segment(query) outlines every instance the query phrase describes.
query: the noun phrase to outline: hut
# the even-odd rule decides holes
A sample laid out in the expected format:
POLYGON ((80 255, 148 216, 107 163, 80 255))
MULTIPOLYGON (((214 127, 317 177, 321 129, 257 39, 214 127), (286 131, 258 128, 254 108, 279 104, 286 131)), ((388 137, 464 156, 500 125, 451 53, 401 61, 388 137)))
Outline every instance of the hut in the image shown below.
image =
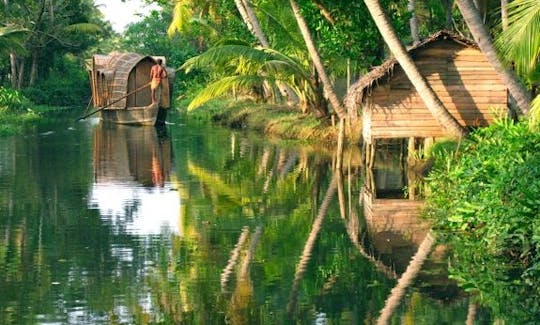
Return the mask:
MULTIPOLYGON (((407 50, 421 73, 427 80, 451 115, 464 127, 471 128, 489 125, 499 114, 508 114, 508 96, 507 89, 500 77, 477 46, 475 42, 448 31, 441 31, 407 50)), ((372 144, 378 139, 401 138, 434 138, 446 136, 443 128, 428 110, 424 103, 395 58, 391 58, 365 75, 352 85, 345 102, 351 113, 360 108, 363 122, 362 135, 365 144, 372 144)))
POLYGON ((171 82, 174 77, 174 70, 166 67, 166 58, 161 56, 146 56, 136 53, 129 53, 113 52, 107 55, 97 54, 87 61, 87 69, 89 74, 93 105, 96 108, 102 109, 101 116, 103 120, 121 124, 134 124, 153 125, 160 122, 164 122, 166 115, 166 109, 170 107, 171 99, 171 82), (157 95, 157 105, 152 103, 150 84, 150 69, 156 62, 161 59, 168 72, 168 78, 162 81, 160 89, 157 95))

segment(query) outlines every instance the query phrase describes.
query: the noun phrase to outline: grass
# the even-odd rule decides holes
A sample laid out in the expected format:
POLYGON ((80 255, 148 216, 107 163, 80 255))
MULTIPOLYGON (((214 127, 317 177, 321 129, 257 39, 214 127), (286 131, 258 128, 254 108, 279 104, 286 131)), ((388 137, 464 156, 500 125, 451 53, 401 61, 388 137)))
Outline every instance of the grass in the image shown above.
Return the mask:
MULTIPOLYGON (((321 142, 336 142, 338 137, 338 125, 333 125, 329 117, 319 118, 310 115, 304 115, 289 107, 270 104, 264 104, 258 103, 248 100, 216 100, 195 110, 186 113, 188 118, 201 121, 211 121, 232 128, 253 130, 268 136, 275 136, 287 140, 295 140, 321 142)), ((361 134, 361 121, 349 123, 346 129, 346 141, 350 143, 359 143, 361 134)))

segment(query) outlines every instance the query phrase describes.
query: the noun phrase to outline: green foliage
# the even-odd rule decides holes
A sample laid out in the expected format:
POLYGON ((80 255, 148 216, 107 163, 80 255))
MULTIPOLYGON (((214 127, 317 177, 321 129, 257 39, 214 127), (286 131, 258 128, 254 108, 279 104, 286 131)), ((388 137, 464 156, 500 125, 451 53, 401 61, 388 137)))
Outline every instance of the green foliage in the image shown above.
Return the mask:
POLYGON ((433 221, 436 228, 453 249, 451 261, 451 273, 467 291, 477 292, 483 303, 490 307, 497 316, 512 323, 523 323, 537 319, 540 308, 540 303, 537 298, 540 286, 540 228, 538 208, 540 200, 540 134, 531 130, 527 121, 515 123, 508 120, 500 120, 492 126, 475 131, 471 136, 470 142, 462 143, 462 150, 438 157, 435 167, 429 177, 429 193, 425 215, 433 221))
POLYGON ((0 136, 5 136, 20 133, 30 124, 40 119, 40 114, 31 109, 32 103, 19 91, 2 87, 0 87, 0 136))
POLYGON ((30 101, 19 91, 7 88, 0 87, 0 110, 9 111, 13 112, 16 111, 20 111, 30 106, 30 101))
POLYGON ((540 2, 536 0, 518 0, 511 2, 508 6, 508 10, 509 16, 508 21, 509 25, 507 29, 501 33, 497 39, 496 43, 506 61, 513 64, 518 74, 531 85, 533 85, 540 80, 540 67, 539 63, 540 57, 540 25, 540 2))
POLYGON ((6 61, 0 64, 9 65, 10 71, 11 84, 19 89, 34 85, 51 77, 50 73, 54 68, 55 58, 62 57, 67 53, 79 55, 91 46, 97 42, 103 29, 101 26, 108 26, 102 20, 100 12, 94 5, 92 0, 63 1, 57 0, 19 0, 2 2, 2 11, 0 15, 2 22, 0 36, 0 47, 2 52, 13 54, 13 64, 6 61), (11 32, 7 35, 2 35, 6 30, 11 32), (20 48, 24 46, 24 52, 20 48))
POLYGON ((67 55, 51 60, 52 67, 48 78, 39 80, 35 85, 24 89, 23 92, 32 102, 45 105, 56 106, 74 106, 81 107, 86 106, 89 98, 89 93, 88 76, 85 71, 82 60, 80 58, 70 55, 67 55))
MULTIPOLYGON (((330 71, 334 71, 338 75, 345 75, 345 68, 344 59, 351 59, 356 70, 361 71, 365 70, 371 66, 378 64, 385 58, 385 54, 381 51, 384 47, 384 43, 363 1, 349 1, 345 0, 333 1, 326 0, 318 2, 331 13, 334 23, 325 18, 317 7, 313 5, 313 1, 304 1, 302 7, 302 13, 310 25, 310 29, 317 39, 316 43, 322 57, 327 59, 330 71)), ((381 2, 398 35, 405 39, 410 33, 408 23, 409 15, 406 10, 407 4, 406 0, 393 1, 383 0, 381 2)))

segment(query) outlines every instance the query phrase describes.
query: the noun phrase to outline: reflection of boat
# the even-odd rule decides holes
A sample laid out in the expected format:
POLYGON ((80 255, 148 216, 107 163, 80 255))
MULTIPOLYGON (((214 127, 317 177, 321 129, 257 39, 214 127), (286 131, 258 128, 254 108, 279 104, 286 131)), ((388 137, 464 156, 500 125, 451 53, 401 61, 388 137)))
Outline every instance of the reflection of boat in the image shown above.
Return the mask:
POLYGON ((120 126, 103 124, 96 126, 94 137, 94 175, 96 183, 113 182, 135 182, 146 187, 163 186, 169 175, 171 167, 171 146, 170 139, 166 136, 159 139, 155 128, 139 128, 127 126, 120 126))
POLYGON ((169 78, 162 80, 161 86, 156 96, 158 103, 152 105, 151 92, 149 84, 151 67, 155 64, 157 59, 161 59, 165 65, 165 57, 144 56, 136 53, 127 53, 113 52, 108 55, 95 55, 87 62, 94 108, 107 107, 101 110, 101 117, 103 121, 121 124, 129 124, 150 125, 159 124, 165 121, 167 109, 170 107, 171 97, 170 80, 175 77, 173 69, 167 69, 169 78))
POLYGON ((142 128, 111 124, 97 124, 94 133, 94 180, 89 199, 90 208, 100 210, 101 217, 107 220, 120 229, 140 233, 151 234, 162 233, 164 225, 169 231, 178 232, 178 216, 180 205, 180 198, 170 182, 172 155, 172 149, 170 139, 164 134, 158 134, 155 128, 142 128))

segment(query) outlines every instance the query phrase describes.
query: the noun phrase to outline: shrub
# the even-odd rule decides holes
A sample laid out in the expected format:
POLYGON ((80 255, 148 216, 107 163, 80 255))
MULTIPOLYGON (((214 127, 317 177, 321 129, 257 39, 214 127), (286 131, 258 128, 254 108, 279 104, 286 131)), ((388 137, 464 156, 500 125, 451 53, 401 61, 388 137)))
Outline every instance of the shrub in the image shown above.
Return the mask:
POLYGON ((32 105, 29 100, 19 91, 8 88, 0 87, 0 110, 3 110, 5 112, 12 112, 25 110, 32 105))
POLYGON ((540 247, 540 217, 538 209, 540 205, 540 134, 532 131, 526 121, 515 123, 509 120, 502 120, 489 127, 475 131, 467 142, 462 143, 459 152, 447 152, 436 156, 435 166, 428 178, 428 194, 425 215, 432 220, 439 235, 452 248, 450 273, 466 290, 478 293, 481 301, 492 309, 495 315, 512 323, 525 323, 537 319, 540 312, 540 302, 537 298, 540 293, 540 259, 538 254, 540 247))

